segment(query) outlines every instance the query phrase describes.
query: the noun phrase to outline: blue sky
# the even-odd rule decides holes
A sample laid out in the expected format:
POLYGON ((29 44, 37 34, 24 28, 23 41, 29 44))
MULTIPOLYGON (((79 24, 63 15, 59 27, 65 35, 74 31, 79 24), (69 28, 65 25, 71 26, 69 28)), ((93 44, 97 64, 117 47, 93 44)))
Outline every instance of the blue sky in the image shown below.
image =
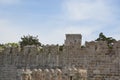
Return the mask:
POLYGON ((118 40, 120 39, 120 8, 119 3, 120 5, 120 0, 0 0, 0 43, 15 42, 19 42, 21 36, 30 34, 34 36, 38 35, 39 37, 40 42, 44 44, 63 44, 65 39, 65 34, 69 33, 70 34, 82 34, 83 38, 83 43, 86 41, 90 41, 95 40, 98 36, 100 32, 102 32, 107 36, 111 36, 118 40))

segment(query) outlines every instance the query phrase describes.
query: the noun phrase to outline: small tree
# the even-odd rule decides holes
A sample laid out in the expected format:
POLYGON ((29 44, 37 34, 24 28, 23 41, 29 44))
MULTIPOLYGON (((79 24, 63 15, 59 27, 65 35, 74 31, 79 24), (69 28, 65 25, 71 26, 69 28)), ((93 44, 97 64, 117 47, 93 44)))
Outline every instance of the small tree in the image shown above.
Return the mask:
POLYGON ((107 39, 105 35, 101 32, 99 35, 99 38, 96 39, 96 41, 106 41, 107 39))
POLYGON ((96 39, 96 41, 106 41, 109 48, 112 48, 113 43, 117 41, 115 39, 111 37, 106 37, 102 32, 99 34, 99 38, 96 39))
POLYGON ((28 35, 29 36, 25 36, 21 37, 21 41, 19 42, 22 49, 24 46, 31 45, 40 46, 41 44, 39 41, 38 36, 34 36, 28 35))

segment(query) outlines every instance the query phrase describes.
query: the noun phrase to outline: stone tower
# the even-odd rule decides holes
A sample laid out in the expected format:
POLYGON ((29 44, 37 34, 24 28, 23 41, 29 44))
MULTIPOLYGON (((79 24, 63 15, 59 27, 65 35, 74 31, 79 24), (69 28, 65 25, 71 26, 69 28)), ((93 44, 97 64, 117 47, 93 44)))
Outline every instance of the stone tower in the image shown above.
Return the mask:
POLYGON ((81 47, 81 42, 82 38, 81 34, 66 34, 65 46, 77 46, 81 47))

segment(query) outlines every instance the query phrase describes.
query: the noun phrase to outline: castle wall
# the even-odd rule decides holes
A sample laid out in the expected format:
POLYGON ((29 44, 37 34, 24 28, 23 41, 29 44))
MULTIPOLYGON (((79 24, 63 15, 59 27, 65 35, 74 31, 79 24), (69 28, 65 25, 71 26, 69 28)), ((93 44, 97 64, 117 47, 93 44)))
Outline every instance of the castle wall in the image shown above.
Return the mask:
MULTIPOLYGON (((81 69, 85 69, 87 72, 87 76, 88 80, 103 80, 101 79, 108 80, 119 80, 120 72, 120 41, 118 41, 115 43, 114 43, 112 48, 109 48, 106 42, 104 41, 100 41, 96 42, 96 41, 87 42, 85 43, 85 47, 81 47, 81 37, 80 35, 74 36, 76 35, 72 35, 68 34, 66 38, 65 43, 61 51, 59 45, 45 45, 42 47, 29 46, 25 46, 23 50, 21 51, 20 52, 19 48, 9 47, 0 53, 0 80, 19 80, 21 79, 20 75, 19 70, 25 69, 29 69, 34 70, 32 69, 37 69, 41 68, 42 70, 49 69, 55 69, 57 68, 62 69, 66 69, 62 71, 65 73, 69 67, 73 67, 81 69), (70 44, 71 43, 73 44, 70 44)), ((25 77, 26 75, 22 76, 25 77)), ((63 76, 66 77, 68 76, 63 76)))

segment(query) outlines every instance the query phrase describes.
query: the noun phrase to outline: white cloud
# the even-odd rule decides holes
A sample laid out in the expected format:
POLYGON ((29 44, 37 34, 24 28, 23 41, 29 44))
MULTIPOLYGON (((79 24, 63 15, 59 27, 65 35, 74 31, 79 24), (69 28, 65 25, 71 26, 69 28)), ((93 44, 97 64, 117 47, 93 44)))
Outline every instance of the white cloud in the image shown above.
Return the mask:
POLYGON ((111 15, 110 7, 105 3, 105 0, 90 0, 92 1, 87 0, 83 1, 84 0, 66 0, 63 4, 63 8, 66 15, 69 19, 74 20, 84 20, 88 19, 97 20, 105 21, 109 20, 109 19, 111 15))
POLYGON ((116 27, 120 26, 119 21, 119 20, 115 18, 119 16, 120 15, 116 15, 115 10, 119 10, 116 6, 116 9, 114 6, 110 6, 108 3, 109 0, 65 0, 62 6, 63 6, 63 11, 65 15, 67 20, 80 22, 80 23, 83 22, 82 25, 81 27, 81 25, 76 23, 75 25, 71 25, 73 26, 72 28, 68 27, 68 33, 70 29, 72 31, 75 33, 79 32, 83 34, 84 40, 84 41, 86 40, 88 41, 93 40, 98 37, 97 36, 97 34, 96 36, 97 31, 102 32, 106 32, 110 33, 110 31, 115 32, 116 36, 112 34, 112 33, 110 34, 116 37, 118 37, 118 32, 115 31, 118 31, 114 28, 118 28, 116 27), (88 21, 89 21, 93 22, 90 24, 90 26, 88 21), (113 28, 112 26, 114 25, 118 25, 113 28), (77 28, 74 26, 77 25, 77 28), (86 20, 86 24, 85 22, 86 20))

